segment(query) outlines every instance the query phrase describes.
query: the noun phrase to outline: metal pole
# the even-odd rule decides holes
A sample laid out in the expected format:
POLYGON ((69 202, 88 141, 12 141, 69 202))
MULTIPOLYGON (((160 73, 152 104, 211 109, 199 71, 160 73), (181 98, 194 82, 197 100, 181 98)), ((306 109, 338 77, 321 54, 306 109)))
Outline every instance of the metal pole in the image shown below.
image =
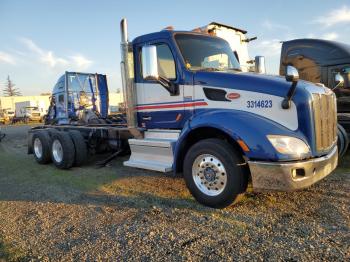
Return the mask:
POLYGON ((65 105, 66 109, 65 107, 66 111, 65 109, 66 115, 65 113, 66 117, 67 122, 69 118, 68 105, 68 99, 69 95, 68 91, 69 93, 68 89, 69 91, 68 86, 68 73, 66 70, 65 75, 65 88, 66 98, 65 105))

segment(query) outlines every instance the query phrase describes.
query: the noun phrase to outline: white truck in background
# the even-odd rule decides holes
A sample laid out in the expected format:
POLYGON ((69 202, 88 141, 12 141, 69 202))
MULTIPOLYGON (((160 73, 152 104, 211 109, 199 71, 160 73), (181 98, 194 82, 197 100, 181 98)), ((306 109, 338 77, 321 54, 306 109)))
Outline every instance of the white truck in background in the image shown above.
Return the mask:
POLYGON ((22 101, 24 102, 19 102, 15 103, 15 116, 14 118, 15 122, 21 121, 25 122, 32 121, 36 121, 40 122, 44 119, 43 118, 46 113, 46 108, 42 105, 33 101, 22 101))

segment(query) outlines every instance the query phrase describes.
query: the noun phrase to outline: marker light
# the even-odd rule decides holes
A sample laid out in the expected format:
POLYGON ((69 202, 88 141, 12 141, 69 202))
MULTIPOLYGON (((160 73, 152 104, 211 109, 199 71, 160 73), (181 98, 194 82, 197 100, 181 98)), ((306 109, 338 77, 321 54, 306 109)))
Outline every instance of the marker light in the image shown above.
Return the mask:
POLYGON ((301 156, 306 154, 310 152, 310 148, 309 147, 305 142, 300 139, 293 137, 288 136, 272 135, 268 135, 267 137, 270 142, 277 151, 282 154, 290 155, 294 155, 301 156))

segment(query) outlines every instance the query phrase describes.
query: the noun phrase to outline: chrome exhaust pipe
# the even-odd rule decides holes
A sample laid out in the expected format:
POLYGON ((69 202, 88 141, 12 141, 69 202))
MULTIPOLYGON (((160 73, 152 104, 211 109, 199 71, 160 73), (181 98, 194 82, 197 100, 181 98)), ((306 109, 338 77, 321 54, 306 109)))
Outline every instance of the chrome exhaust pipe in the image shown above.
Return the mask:
POLYGON ((128 43, 128 37, 127 26, 127 22, 125 18, 124 17, 121 21, 120 25, 121 33, 121 43, 128 43))
POLYGON ((127 124, 130 132, 135 138, 142 138, 143 136, 137 128, 137 118, 135 108, 136 102, 135 104, 136 98, 134 81, 133 62, 133 53, 132 46, 128 40, 127 26, 127 22, 125 18, 120 21, 121 39, 121 72, 123 88, 123 96, 126 109, 127 120, 127 124))

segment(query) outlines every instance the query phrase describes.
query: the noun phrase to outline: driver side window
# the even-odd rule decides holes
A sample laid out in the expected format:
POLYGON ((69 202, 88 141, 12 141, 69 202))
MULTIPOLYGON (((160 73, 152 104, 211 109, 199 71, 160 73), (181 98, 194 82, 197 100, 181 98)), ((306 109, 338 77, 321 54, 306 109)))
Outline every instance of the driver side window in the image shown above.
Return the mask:
POLYGON ((175 64, 173 56, 169 47, 165 44, 164 44, 157 45, 158 70, 159 74, 159 75, 164 77, 168 79, 176 79, 176 75, 175 64))
POLYGON ((159 75, 170 80, 175 80, 176 78, 176 70, 174 58, 170 49, 168 45, 163 43, 161 44, 156 45, 157 53, 158 71, 159 75))

